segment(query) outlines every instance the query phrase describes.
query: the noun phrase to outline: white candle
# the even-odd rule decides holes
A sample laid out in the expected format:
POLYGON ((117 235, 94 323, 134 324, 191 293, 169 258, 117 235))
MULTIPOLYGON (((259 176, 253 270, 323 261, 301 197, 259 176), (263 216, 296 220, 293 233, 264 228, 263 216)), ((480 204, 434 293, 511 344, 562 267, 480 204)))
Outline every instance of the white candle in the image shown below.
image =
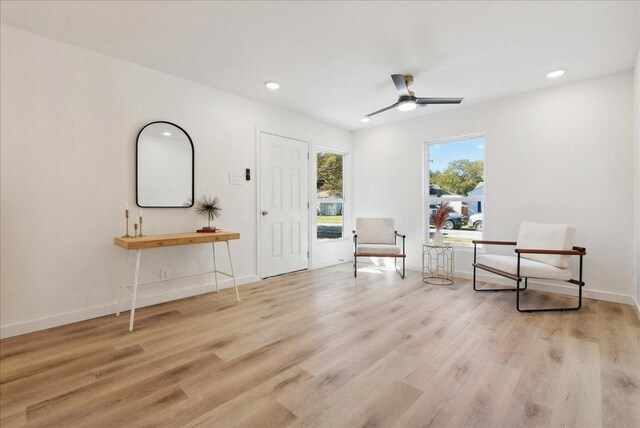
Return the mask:
POLYGON ((142 209, 140 209, 139 214, 140 219, 142 216, 142 209))
POLYGON ((129 205, 127 201, 126 206, 126 210, 129 210, 129 205))

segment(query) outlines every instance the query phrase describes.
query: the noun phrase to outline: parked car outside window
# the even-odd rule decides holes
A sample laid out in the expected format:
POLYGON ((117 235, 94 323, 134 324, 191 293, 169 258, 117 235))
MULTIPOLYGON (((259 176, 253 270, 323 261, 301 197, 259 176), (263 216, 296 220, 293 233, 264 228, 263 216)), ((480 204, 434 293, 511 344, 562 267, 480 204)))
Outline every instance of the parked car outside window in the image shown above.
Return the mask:
MULTIPOLYGON (((454 212, 449 214, 448 218, 443 227, 448 230, 455 229, 460 229, 464 225, 465 221, 462 215, 457 213, 458 212, 454 212)), ((429 223, 433 225, 433 216, 437 209, 438 208, 430 208, 430 216, 429 223)))
POLYGON ((468 221, 468 225, 478 231, 482 231, 483 229, 483 214, 481 213, 477 213, 479 214, 474 214, 469 217, 468 221))

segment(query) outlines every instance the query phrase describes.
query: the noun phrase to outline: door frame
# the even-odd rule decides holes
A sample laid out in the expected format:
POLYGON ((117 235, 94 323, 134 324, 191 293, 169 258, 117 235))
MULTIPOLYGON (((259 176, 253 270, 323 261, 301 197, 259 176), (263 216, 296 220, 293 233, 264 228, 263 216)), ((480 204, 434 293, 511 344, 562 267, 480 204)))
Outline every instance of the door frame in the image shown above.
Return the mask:
POLYGON ((256 127, 256 208, 255 212, 256 218, 256 260, 257 262, 256 271, 259 278, 263 279, 262 273, 261 256, 261 239, 262 235, 261 224, 261 163, 262 148, 261 141, 261 134, 269 134, 275 136, 299 141, 307 145, 308 160, 307 161, 308 177, 307 198, 309 203, 307 229, 309 255, 307 265, 307 269, 311 269, 313 254, 312 227, 312 209, 311 205, 312 183, 312 166, 311 161, 312 155, 311 150, 313 146, 311 138, 298 135, 294 133, 276 131, 260 127, 256 127))

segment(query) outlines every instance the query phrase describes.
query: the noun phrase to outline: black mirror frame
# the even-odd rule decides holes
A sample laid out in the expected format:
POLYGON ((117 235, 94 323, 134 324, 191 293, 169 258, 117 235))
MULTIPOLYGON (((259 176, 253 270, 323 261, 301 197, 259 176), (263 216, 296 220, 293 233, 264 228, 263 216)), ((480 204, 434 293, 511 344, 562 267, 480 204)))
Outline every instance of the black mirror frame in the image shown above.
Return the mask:
POLYGON ((168 121, 155 121, 145 124, 138 133, 136 139, 136 168, 135 172, 136 180, 135 184, 136 188, 136 205, 141 208, 191 208, 194 204, 194 194, 195 176, 194 172, 195 166, 195 149, 191 137, 183 128, 176 124, 168 121), (192 163, 191 174, 191 205, 167 206, 144 206, 140 205, 139 198, 138 173, 139 155, 139 137, 146 127, 157 123, 162 123, 174 126, 183 132, 187 137, 191 146, 191 152, 192 156, 191 159, 192 163))

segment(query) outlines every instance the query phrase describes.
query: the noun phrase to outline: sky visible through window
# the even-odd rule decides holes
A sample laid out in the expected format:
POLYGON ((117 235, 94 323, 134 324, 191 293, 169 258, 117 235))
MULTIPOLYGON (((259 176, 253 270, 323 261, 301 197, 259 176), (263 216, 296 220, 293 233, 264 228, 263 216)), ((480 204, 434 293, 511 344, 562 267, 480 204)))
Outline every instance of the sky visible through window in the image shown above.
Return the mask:
POLYGON ((442 143, 444 144, 436 144, 429 146, 429 159, 430 163, 429 168, 432 171, 444 171, 452 160, 467 159, 471 161, 483 160, 484 156, 484 137, 477 137, 472 139, 456 141, 454 144, 442 143))

